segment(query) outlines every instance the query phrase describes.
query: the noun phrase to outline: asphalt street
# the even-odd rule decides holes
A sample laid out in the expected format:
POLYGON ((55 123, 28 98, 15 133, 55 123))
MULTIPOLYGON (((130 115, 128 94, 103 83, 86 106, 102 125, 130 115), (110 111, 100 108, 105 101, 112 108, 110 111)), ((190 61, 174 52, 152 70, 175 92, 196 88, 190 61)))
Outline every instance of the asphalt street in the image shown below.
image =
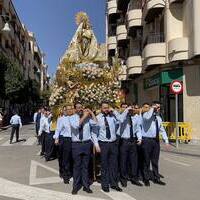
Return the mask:
POLYGON ((94 193, 89 195, 81 191, 75 196, 71 196, 72 184, 64 185, 58 175, 58 165, 57 160, 46 162, 39 156, 40 146, 37 146, 34 128, 34 125, 26 125, 20 131, 20 139, 27 139, 19 143, 9 144, 10 129, 0 132, 0 200, 79 200, 106 200, 110 199, 117 200, 173 200, 200 200, 200 157, 196 157, 185 155, 179 155, 167 152, 162 152, 160 160, 160 173, 165 176, 164 181, 168 184, 165 186, 154 185, 152 182, 150 188, 133 186, 130 182, 127 188, 124 189, 122 193, 112 191, 108 194, 103 192, 98 183, 94 183, 91 187, 94 193))

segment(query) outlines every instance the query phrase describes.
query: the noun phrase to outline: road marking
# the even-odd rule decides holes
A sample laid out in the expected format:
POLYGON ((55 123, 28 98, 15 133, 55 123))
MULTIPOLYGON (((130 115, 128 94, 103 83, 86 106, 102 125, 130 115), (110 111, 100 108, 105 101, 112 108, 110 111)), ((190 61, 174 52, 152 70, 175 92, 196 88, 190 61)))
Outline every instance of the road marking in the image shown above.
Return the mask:
POLYGON ((59 175, 59 172, 56 170, 52 168, 35 161, 32 160, 31 163, 30 170, 29 181, 29 185, 38 185, 43 184, 58 183, 62 182, 62 180, 59 176, 51 177, 41 178, 37 178, 37 168, 40 167, 41 167, 56 174, 57 175, 59 175))
MULTIPOLYGON (((59 173, 57 170, 50 167, 44 165, 36 161, 32 160, 31 162, 30 173, 29 181, 29 185, 37 185, 53 183, 61 183, 62 181, 62 180, 59 176, 55 177, 39 178, 36 177, 37 171, 38 166, 43 168, 56 174, 59 175, 59 173)), ((120 200, 124 199, 129 200, 136 200, 136 199, 125 193, 121 192, 110 191, 109 193, 102 192, 109 197, 114 200, 120 200)), ((96 182, 91 185, 93 186, 102 186, 98 183, 96 182)), ((73 180, 74 179, 70 179, 71 183, 73 180)), ((89 196, 87 200, 90 200, 90 198, 89 196)), ((76 200, 76 198, 73 198, 73 200, 76 200)), ((99 199, 97 198, 96 198, 97 200, 99 199)), ((47 199, 49 200, 49 198, 47 199)), ((68 200, 68 198, 66 199, 68 200)), ((40 200, 39 198, 38 200, 40 200)), ((101 198, 100 200, 102 200, 101 198)))
POLYGON ((172 163, 178 164, 183 166, 190 167, 191 165, 187 163, 173 160, 174 159, 166 158, 162 158, 166 161, 168 161, 172 163))
POLYGON ((35 144, 37 140, 37 138, 35 137, 30 137, 26 140, 27 141, 22 144, 22 145, 26 146, 30 146, 35 144))
MULTIPOLYGON (((42 200, 46 199, 51 200, 94 200, 106 200, 102 198, 101 198, 85 196, 81 195, 77 195, 75 196, 71 194, 50 190, 40 188, 29 186, 28 186, 14 182, 1 178, 0 179, 0 195, 2 196, 24 200, 42 200)), ((113 198, 112 198, 113 200, 115 199, 113 198)))
POLYGON ((125 193, 121 192, 117 192, 111 191, 108 193, 106 193, 102 191, 105 195, 109 196, 111 199, 118 200, 137 200, 133 197, 132 197, 129 195, 125 193))

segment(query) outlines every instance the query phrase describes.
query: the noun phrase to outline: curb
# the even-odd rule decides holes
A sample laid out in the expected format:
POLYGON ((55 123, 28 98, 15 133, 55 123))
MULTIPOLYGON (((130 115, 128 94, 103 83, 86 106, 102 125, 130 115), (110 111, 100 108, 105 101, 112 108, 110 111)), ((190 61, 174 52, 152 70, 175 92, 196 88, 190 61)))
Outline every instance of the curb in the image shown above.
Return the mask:
POLYGON ((199 153, 195 153, 182 150, 181 149, 177 150, 172 150, 168 151, 162 148, 161 147, 161 152, 164 152, 178 155, 195 157, 200 158, 200 151, 199 153))
POLYGON ((3 127, 0 128, 0 132, 6 130, 12 126, 10 125, 3 127))

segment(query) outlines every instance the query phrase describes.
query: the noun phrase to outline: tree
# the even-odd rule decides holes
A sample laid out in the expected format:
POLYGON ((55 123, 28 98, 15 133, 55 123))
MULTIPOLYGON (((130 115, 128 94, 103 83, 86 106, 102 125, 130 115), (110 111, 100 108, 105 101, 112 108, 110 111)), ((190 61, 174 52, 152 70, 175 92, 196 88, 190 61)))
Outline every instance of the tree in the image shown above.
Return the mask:
POLYGON ((5 97, 5 74, 7 67, 8 63, 8 59, 2 54, 0 54, 0 96, 3 100, 5 97))
POLYGON ((9 60, 7 63, 7 67, 5 73, 5 94, 7 98, 13 102, 13 101, 17 101, 20 95, 20 93, 23 91, 24 85, 25 87, 23 75, 20 69, 20 65, 16 62, 9 60))

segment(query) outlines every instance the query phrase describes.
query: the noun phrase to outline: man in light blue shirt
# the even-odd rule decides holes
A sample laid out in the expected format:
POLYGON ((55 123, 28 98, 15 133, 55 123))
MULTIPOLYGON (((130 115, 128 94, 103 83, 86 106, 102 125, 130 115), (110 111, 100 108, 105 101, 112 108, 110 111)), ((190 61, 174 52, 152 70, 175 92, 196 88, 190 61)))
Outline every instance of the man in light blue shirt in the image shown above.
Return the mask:
POLYGON ((116 118, 112 113, 109 105, 106 101, 101 104, 101 112, 97 117, 99 129, 98 136, 98 140, 99 146, 95 145, 97 152, 101 152, 101 185, 102 189, 105 193, 110 191, 109 187, 110 187, 115 190, 121 192, 122 190, 118 185, 118 145, 116 133, 117 131, 117 127, 119 123, 116 118))
POLYGON ((69 181, 72 175, 71 168, 72 164, 71 159, 71 130, 70 121, 69 119, 72 114, 72 106, 68 105, 66 106, 64 106, 62 112, 63 112, 63 116, 59 117, 57 121, 57 124, 55 134, 54 133, 55 144, 58 145, 58 155, 59 169, 60 177, 63 178, 65 184, 69 184, 69 181))
POLYGON ((83 185, 83 190, 88 193, 92 193, 92 191, 89 186, 89 163, 91 159, 92 147, 93 147, 92 142, 97 146, 98 142, 95 134, 92 133, 93 126, 96 126, 97 122, 97 120, 94 114, 91 110, 87 109, 84 109, 81 103, 76 103, 75 106, 75 114, 70 117, 70 121, 72 134, 72 147, 73 169, 73 187, 72 194, 76 195, 83 185))
POLYGON ((127 180, 131 180, 132 184, 134 184, 138 186, 142 186, 142 185, 138 180, 138 156, 137 145, 141 145, 142 138, 140 125, 140 121, 139 116, 137 112, 139 106, 135 104, 126 108, 128 104, 124 103, 120 106, 123 111, 121 114, 115 111, 114 113, 116 117, 120 122, 119 134, 121 139, 120 140, 120 149, 119 147, 120 155, 119 154, 120 162, 120 180, 123 187, 127 187, 127 180), (130 167, 130 171, 131 173, 129 175, 129 165, 130 167))
POLYGON ((12 142, 15 132, 16 134, 16 142, 19 142, 19 128, 23 127, 22 126, 21 118, 17 113, 17 111, 14 111, 13 114, 14 114, 11 118, 10 123, 12 127, 10 138, 10 144, 12 144, 12 142))
POLYGON ((45 156, 45 150, 46 146, 45 148, 46 135, 50 133, 50 123, 51 121, 49 117, 50 115, 51 114, 49 109, 45 107, 44 109, 44 113, 41 118, 40 121, 40 126, 38 135, 39 135, 41 143, 41 151, 40 155, 43 156, 45 156))
POLYGON ((159 135, 161 134, 163 139, 168 147, 168 143, 169 143, 167 135, 165 130, 162 124, 162 120, 160 116, 159 115, 160 105, 158 102, 154 102, 151 107, 148 103, 144 103, 143 105, 141 117, 142 138, 142 147, 144 162, 143 175, 144 173, 144 182, 145 186, 150 186, 150 181, 149 183, 150 177, 150 163, 152 164, 153 176, 153 180, 155 184, 164 185, 166 184, 160 180, 160 178, 158 166, 160 150, 160 146, 159 135))

